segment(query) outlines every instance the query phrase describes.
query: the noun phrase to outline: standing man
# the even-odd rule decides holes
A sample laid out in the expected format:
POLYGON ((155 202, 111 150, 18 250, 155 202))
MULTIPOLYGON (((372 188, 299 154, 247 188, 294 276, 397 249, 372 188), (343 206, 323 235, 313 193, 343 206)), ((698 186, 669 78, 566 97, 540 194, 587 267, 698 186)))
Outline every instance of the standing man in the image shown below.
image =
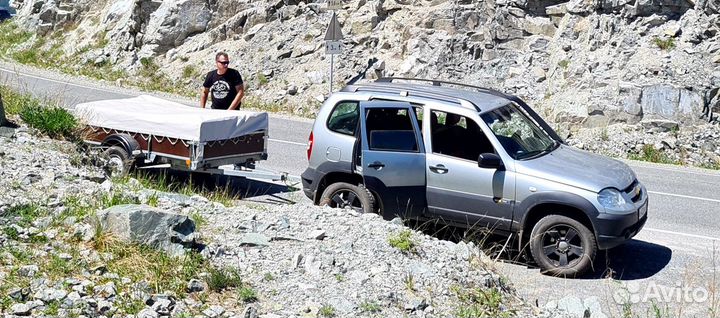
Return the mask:
POLYGON ((206 76, 201 94, 201 99, 200 106, 205 109, 209 92, 212 98, 211 109, 220 109, 235 110, 239 109, 244 93, 244 87, 242 78, 240 74, 237 70, 228 67, 229 63, 229 59, 227 54, 223 52, 218 52, 215 59, 217 70, 210 71, 206 76))

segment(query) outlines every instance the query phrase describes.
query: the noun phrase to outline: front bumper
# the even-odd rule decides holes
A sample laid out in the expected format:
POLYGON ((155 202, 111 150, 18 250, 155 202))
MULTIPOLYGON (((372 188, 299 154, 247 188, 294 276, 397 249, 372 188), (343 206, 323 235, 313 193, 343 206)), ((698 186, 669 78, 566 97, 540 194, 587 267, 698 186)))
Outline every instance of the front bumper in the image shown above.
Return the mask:
POLYGON ((646 197, 644 203, 633 213, 619 215, 617 214, 601 213, 597 218, 595 226, 596 227, 598 248, 604 250, 618 246, 631 239, 644 227, 648 217, 647 208, 648 210, 648 201, 646 197))

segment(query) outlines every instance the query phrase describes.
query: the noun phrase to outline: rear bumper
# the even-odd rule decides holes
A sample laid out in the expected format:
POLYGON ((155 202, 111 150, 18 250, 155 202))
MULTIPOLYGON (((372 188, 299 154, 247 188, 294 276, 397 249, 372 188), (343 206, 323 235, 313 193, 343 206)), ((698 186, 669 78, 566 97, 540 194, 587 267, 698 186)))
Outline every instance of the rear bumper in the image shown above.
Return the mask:
POLYGON ((311 168, 307 168, 301 175, 301 179, 303 188, 304 195, 314 202, 315 200, 319 178, 318 174, 316 170, 311 168))
MULTIPOLYGON (((624 215, 619 215, 603 213, 599 215, 596 224, 598 249, 603 250, 612 248, 622 244, 631 239, 644 227, 648 217, 647 212, 640 218, 640 210, 624 215)), ((648 204, 646 199, 645 206, 648 204)))

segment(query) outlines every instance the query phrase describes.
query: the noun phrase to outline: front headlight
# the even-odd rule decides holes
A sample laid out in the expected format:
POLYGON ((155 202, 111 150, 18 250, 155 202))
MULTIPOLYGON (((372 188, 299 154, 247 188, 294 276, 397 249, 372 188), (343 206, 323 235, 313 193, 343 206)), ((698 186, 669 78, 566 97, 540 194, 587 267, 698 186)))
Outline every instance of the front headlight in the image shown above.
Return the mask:
POLYGON ((617 209, 621 208, 627 204, 627 202, 620 191, 616 189, 612 188, 606 188, 598 193, 598 202, 604 207, 608 209, 617 209))

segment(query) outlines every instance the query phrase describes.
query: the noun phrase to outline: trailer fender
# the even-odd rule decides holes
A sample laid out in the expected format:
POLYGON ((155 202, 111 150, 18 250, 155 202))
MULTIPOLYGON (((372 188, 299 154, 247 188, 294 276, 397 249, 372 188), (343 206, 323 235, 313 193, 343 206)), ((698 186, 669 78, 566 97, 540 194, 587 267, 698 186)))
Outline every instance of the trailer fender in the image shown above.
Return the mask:
POLYGON ((139 149, 139 145, 137 141, 131 136, 127 134, 112 134, 104 139, 101 146, 107 147, 116 146, 121 147, 132 157, 134 157, 133 152, 139 149))

